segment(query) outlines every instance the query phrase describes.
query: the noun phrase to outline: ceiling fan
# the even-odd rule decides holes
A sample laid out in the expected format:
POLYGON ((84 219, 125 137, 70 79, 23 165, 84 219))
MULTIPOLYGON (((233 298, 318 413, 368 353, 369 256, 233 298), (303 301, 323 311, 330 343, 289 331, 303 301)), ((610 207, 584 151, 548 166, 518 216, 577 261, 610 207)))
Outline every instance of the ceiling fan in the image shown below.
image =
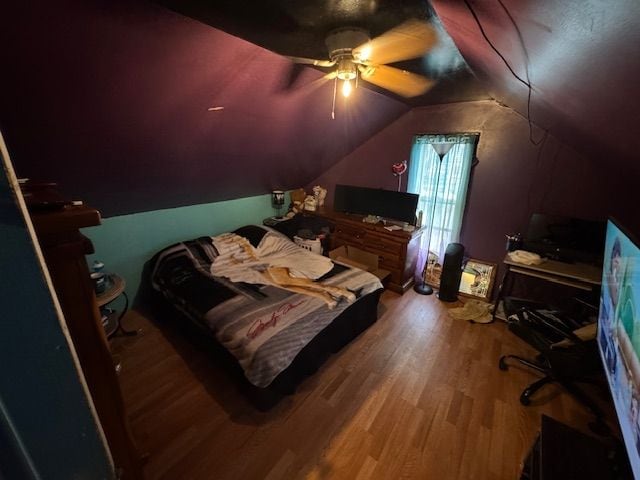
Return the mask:
POLYGON ((347 27, 332 31, 325 40, 329 55, 329 60, 319 60, 301 57, 288 57, 295 63, 312 65, 325 68, 336 67, 333 71, 326 75, 326 79, 334 79, 342 81, 342 95, 348 98, 353 88, 352 81, 357 82, 359 78, 404 97, 413 97, 423 94, 434 85, 435 81, 427 77, 389 66, 386 64, 417 58, 428 52, 437 41, 437 33, 429 22, 418 20, 410 20, 370 40, 368 33, 363 29, 347 27))

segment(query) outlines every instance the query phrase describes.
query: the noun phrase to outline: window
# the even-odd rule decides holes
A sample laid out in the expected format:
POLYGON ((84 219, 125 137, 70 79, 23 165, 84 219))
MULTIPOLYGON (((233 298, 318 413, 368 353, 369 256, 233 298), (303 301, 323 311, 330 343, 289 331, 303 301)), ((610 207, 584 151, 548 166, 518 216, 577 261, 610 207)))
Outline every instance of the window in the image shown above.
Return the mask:
POLYGON ((436 255, 436 261, 441 263, 446 248, 449 243, 458 241, 460 232, 471 168, 479 134, 448 134, 446 135, 419 135, 414 137, 411 155, 407 191, 419 194, 418 210, 423 212, 423 224, 426 233, 422 236, 421 253, 418 262, 417 276, 421 275, 427 250, 436 255))

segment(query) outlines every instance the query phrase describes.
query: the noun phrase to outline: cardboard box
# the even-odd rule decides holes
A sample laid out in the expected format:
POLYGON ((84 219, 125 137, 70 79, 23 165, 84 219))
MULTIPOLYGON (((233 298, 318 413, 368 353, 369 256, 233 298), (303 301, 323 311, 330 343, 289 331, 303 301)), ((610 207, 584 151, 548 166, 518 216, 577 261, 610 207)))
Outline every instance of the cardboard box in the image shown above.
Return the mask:
POLYGON ((389 271, 379 268, 379 257, 374 254, 357 248, 352 246, 341 246, 329 252, 329 256, 332 260, 362 269, 371 273, 383 281, 390 275, 389 271))

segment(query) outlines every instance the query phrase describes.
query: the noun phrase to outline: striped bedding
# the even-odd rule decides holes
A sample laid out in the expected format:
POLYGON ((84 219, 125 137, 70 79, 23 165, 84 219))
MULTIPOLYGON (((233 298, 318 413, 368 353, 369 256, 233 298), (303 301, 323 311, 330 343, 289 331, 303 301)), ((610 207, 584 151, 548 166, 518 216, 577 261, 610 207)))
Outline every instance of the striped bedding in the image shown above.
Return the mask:
MULTIPOLYGON (((334 309, 329 309, 323 301, 317 298, 284 290, 275 286, 235 282, 231 282, 223 277, 213 276, 210 272, 211 264, 218 254, 209 236, 175 245, 164 250, 157 256, 152 275, 152 286, 164 295, 171 303, 197 323, 206 327, 225 348, 236 358, 249 382, 258 387, 265 388, 284 370, 290 365, 296 356, 316 335, 337 318, 351 303, 341 298, 334 309)), ((317 280, 326 284, 347 288, 356 294, 356 302, 361 298, 382 288, 380 281, 370 273, 340 264, 335 264, 331 271, 317 280)), ((235 231, 247 238, 253 246, 257 247, 267 231, 276 232, 266 227, 251 226, 235 231)))

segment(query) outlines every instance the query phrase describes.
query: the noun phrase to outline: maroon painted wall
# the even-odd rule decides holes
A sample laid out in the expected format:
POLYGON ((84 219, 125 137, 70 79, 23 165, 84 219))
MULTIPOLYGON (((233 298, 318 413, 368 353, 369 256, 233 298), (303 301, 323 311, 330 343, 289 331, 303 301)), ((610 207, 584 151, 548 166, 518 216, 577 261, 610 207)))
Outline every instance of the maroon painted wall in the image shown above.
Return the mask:
MULTIPOLYGON (((441 133, 467 131, 481 132, 477 153, 479 163, 473 171, 461 237, 469 255, 479 259, 498 262, 504 257, 505 234, 524 230, 532 212, 539 212, 596 219, 603 219, 609 214, 618 214, 623 206, 616 192, 618 183, 614 175, 609 175, 605 164, 582 155, 550 135, 541 146, 534 146, 528 140, 528 125, 525 119, 515 112, 492 101, 478 101, 419 108, 412 110, 348 155, 308 185, 320 184, 329 188, 328 199, 332 198, 333 186, 338 183, 397 189, 397 181, 391 172, 391 163, 409 158, 413 135, 423 133, 441 133)), ((535 129, 536 136, 540 136, 544 133, 535 129)), ((402 186, 406 190, 406 178, 402 186)))
MULTIPOLYGON (((476 257, 497 258, 502 234, 523 228, 530 211, 543 210, 587 216, 618 212, 622 219, 636 219, 638 165, 637 154, 640 57, 636 54, 640 16, 630 0, 622 0, 614 5, 588 0, 589 10, 580 8, 581 2, 553 0, 540 7, 534 2, 504 1, 521 27, 528 50, 534 87, 532 118, 552 132, 542 152, 527 142, 526 121, 515 113, 489 102, 457 104, 407 111, 406 105, 363 88, 337 109, 337 120, 330 120, 331 84, 316 82, 322 73, 306 67, 294 89, 287 88, 291 65, 285 58, 148 2, 68 1, 13 3, 1 7, 0 50, 0 124, 20 176, 61 182, 63 190, 98 207, 106 216, 262 194, 274 187, 293 188, 306 184, 339 182, 394 189, 397 184, 389 165, 408 158, 412 134, 423 132, 481 130, 480 164, 474 177, 463 235, 476 257), (213 104, 226 107, 223 112, 207 112, 213 104), (494 212, 507 209, 496 221, 494 212), (584 158, 566 145, 591 157, 584 158)), ((527 93, 487 49, 462 2, 434 1, 443 22, 474 70, 495 96, 523 113, 527 93)), ((509 20, 498 7, 472 1, 499 47, 507 52, 519 73, 524 69, 522 53, 509 20)))
MULTIPOLYGON (((640 179, 637 141, 640 131, 640 58, 638 50, 640 43, 640 5, 637 0, 515 0, 489 1, 469 0, 488 38, 507 60, 516 74, 532 85, 531 104, 531 118, 537 125, 550 131, 565 143, 640 179)), ((441 21, 470 67, 492 97, 526 115, 528 88, 513 76, 482 35, 467 6, 461 1, 431 0, 441 21)))
POLYGON ((323 73, 306 67, 293 88, 288 88, 292 63, 283 57, 151 3, 142 1, 116 2, 96 0, 67 0, 60 2, 5 2, 1 8, 0 49, 0 125, 19 176, 58 182, 69 195, 89 202, 107 216, 250 196, 269 192, 273 187, 292 189, 309 181, 408 109, 407 105, 360 87, 346 104, 338 100, 335 121, 330 118, 333 83, 319 80, 323 73), (208 112, 209 106, 225 106, 224 111, 208 112))

